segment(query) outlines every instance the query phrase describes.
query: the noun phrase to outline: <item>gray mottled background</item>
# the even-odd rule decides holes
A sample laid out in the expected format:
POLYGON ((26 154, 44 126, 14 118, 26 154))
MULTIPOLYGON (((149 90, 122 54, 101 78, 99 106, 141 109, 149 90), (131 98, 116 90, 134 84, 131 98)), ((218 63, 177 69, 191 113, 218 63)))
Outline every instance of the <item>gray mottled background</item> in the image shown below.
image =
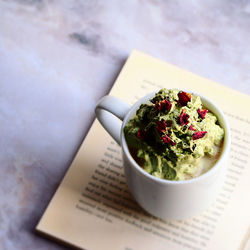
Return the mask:
POLYGON ((94 118, 94 107, 97 100, 108 92, 122 65, 133 48, 137 49, 250 95, 250 0, 173 1, 156 0, 146 1, 140 0, 114 1, 89 0, 83 1, 69 0, 57 1, 33 0, 0 1, 0 208, 0 249, 6 250, 19 249, 51 250, 64 248, 56 244, 35 235, 34 228, 63 176, 75 152, 88 130, 94 118))

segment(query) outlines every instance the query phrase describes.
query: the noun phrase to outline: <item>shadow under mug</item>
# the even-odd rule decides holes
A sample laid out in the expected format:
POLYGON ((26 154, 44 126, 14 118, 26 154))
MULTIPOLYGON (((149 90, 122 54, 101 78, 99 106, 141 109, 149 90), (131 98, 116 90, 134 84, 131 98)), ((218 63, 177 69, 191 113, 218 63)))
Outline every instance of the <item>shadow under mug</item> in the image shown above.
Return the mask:
POLYGON ((198 94, 201 98, 203 104, 212 112, 217 116, 220 125, 224 128, 225 132, 223 146, 220 157, 213 167, 207 172, 198 177, 192 179, 179 181, 174 181, 162 179, 151 175, 145 171, 136 162, 131 155, 124 136, 123 129, 126 123, 135 115, 136 111, 142 103, 147 103, 156 93, 152 93, 138 100, 132 107, 123 101, 113 96, 106 96, 101 99, 97 105, 95 110, 98 120, 107 131, 122 148, 123 163, 127 184, 133 196, 139 205, 145 210, 151 214, 162 219, 185 219, 200 214, 210 206, 215 200, 217 195, 220 190, 223 183, 231 141, 229 125, 222 111, 210 100, 198 94), (119 119, 123 121, 122 124, 119 119))

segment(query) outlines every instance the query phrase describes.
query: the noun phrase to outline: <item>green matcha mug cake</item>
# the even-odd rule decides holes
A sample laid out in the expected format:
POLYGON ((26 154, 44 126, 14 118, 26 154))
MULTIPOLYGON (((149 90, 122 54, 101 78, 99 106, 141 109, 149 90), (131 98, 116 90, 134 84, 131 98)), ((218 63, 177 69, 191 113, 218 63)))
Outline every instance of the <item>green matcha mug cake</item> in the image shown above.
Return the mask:
POLYGON ((125 125, 124 130, 127 143, 131 153, 138 164, 146 171, 154 176, 164 179, 173 180, 184 180, 196 177, 208 171, 214 165, 218 158, 223 141, 224 134, 224 130, 218 123, 217 117, 203 105, 200 96, 175 89, 168 90, 162 89, 146 104, 141 104, 134 117, 125 125))
POLYGON ((223 183, 230 147, 230 128, 225 116, 221 110, 215 103, 204 96, 187 91, 174 89, 163 89, 155 93, 151 93, 137 101, 132 107, 118 98, 111 96, 104 96, 96 106, 96 116, 106 130, 121 147, 124 171, 130 192, 141 207, 151 214, 162 219, 184 219, 199 214, 210 206, 215 199, 223 183))

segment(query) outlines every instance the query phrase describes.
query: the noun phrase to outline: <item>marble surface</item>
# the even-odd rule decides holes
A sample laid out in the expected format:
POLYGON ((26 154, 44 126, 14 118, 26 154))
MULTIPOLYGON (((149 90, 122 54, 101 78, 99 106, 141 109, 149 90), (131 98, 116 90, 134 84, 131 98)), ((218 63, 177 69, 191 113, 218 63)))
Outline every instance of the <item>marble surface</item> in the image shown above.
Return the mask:
POLYGON ((97 100, 108 92, 127 56, 135 48, 176 65, 250 95, 250 0, 171 1, 157 0, 145 1, 114 1, 88 0, 84 1, 70 0, 53 1, 45 0, 18 0, 7 1, 0 0, 0 132, 0 250, 22 249, 51 250, 65 248, 38 236, 34 232, 34 228, 55 191, 81 141, 85 136, 94 118, 94 107, 97 100))

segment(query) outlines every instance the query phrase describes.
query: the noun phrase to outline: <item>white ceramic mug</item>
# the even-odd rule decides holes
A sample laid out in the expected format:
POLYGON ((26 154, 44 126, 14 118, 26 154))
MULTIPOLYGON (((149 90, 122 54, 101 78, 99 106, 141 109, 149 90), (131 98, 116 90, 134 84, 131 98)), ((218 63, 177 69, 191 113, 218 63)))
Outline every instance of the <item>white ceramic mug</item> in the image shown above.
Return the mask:
POLYGON ((136 162, 131 155, 128 148, 123 131, 125 124, 135 115, 136 111, 142 103, 147 103, 156 93, 152 93, 138 100, 132 107, 123 101, 113 96, 104 96, 99 102, 96 107, 96 115, 101 124, 122 148, 123 156, 123 162, 125 174, 128 186, 135 199, 141 207, 154 216, 164 219, 184 219, 199 214, 208 208, 214 202, 219 191, 223 183, 230 145, 230 131, 228 123, 222 111, 210 100, 198 94, 201 98, 203 104, 218 117, 219 123, 225 130, 225 136, 222 151, 220 157, 214 166, 207 172, 198 177, 189 180, 177 181, 165 180, 151 175, 142 169, 136 162), (117 118, 124 121, 121 123, 117 118))

